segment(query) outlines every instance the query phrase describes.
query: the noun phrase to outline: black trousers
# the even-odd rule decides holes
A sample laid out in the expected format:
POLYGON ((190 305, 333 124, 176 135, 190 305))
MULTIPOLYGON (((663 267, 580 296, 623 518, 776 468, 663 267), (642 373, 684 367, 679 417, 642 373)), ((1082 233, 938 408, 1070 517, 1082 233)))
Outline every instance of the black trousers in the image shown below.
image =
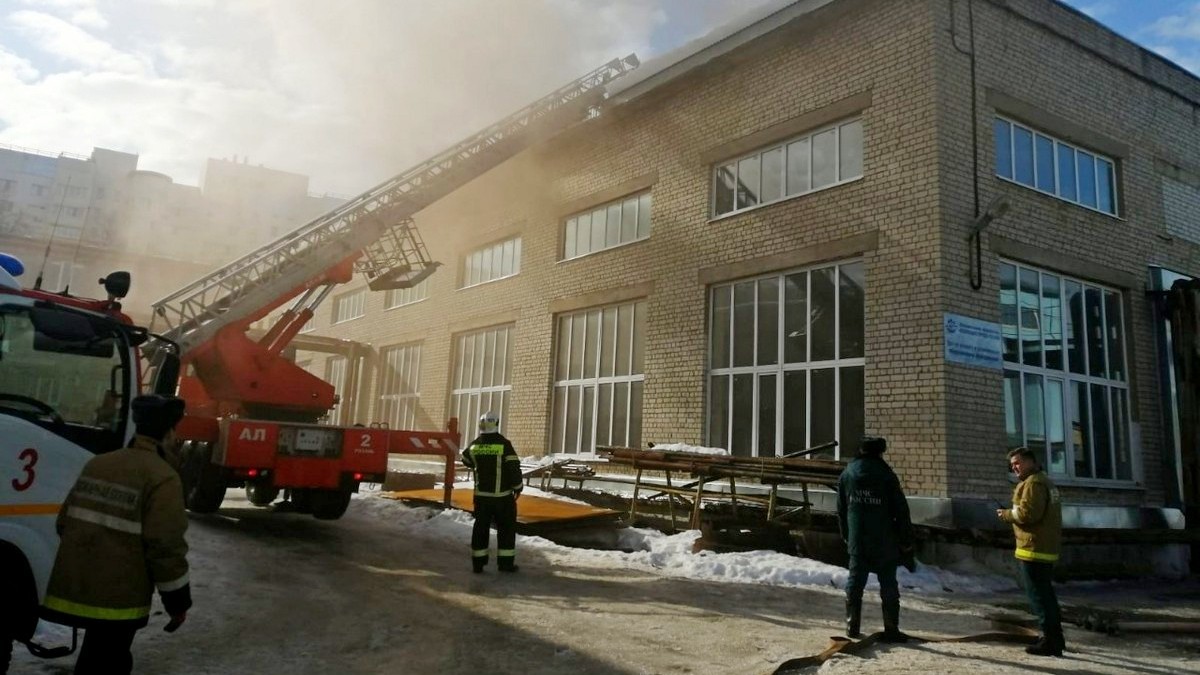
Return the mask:
POLYGON ((131 647, 137 628, 128 626, 106 626, 100 625, 86 629, 82 645, 74 669, 75 675, 128 675, 132 670, 132 662, 131 647))
POLYGON ((517 513, 515 496, 489 497, 476 495, 474 499, 474 522, 471 541, 472 557, 473 564, 478 567, 485 565, 489 556, 489 539, 491 525, 496 524, 498 549, 497 556, 498 565, 503 568, 512 565, 515 557, 515 544, 517 513))
POLYGON ((1022 583, 1033 613, 1037 617, 1042 634, 1049 640, 1056 641, 1062 647, 1063 637, 1060 607, 1052 584, 1053 574, 1053 564, 1048 562, 1020 561, 1022 583))
POLYGON ((880 597, 886 613, 888 609, 893 606, 898 607, 900 596, 896 574, 896 561, 891 559, 883 560, 874 560, 865 558, 861 556, 850 556, 847 581, 845 586, 847 600, 856 605, 861 605, 865 586, 870 573, 874 572, 878 579, 880 597))

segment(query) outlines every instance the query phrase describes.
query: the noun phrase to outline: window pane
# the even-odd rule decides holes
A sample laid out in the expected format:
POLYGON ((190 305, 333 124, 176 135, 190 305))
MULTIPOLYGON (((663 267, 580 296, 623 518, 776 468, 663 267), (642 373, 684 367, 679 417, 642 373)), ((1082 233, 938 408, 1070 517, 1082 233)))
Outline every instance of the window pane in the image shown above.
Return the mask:
POLYGON ((580 416, 580 453, 594 453, 594 438, 595 422, 594 418, 595 386, 585 386, 582 390, 582 398, 580 416))
POLYGON ((839 305, 838 309, 839 323, 839 358, 861 358, 864 353, 864 280, 865 272, 862 262, 840 265, 839 286, 839 305))
POLYGON ((1040 464, 1046 464, 1046 437, 1044 416, 1045 412, 1045 401, 1043 391, 1043 380, 1042 376, 1029 373, 1024 373, 1025 445, 1034 451, 1040 464))
POLYGON ((615 347, 616 333, 615 335, 617 309, 614 307, 603 310, 600 340, 601 344, 600 368, 599 377, 611 377, 614 373, 615 347))
MULTIPOLYGON (((835 402, 837 401, 834 369, 822 369, 811 371, 811 423, 810 446, 815 446, 830 441, 836 440, 835 402)), ((835 457, 834 449, 811 455, 811 457, 831 459, 835 457)))
POLYGON ((1020 287, 1019 291, 1020 317, 1021 322, 1020 327, 1022 362, 1026 365, 1041 367, 1042 363, 1039 324, 1039 289, 1038 272, 1028 269, 1021 269, 1019 275, 1020 287))
POLYGON ((720 375, 710 378, 709 423, 709 435, 708 442, 710 446, 728 449, 729 445, 728 436, 728 423, 729 409, 728 405, 729 385, 729 375, 720 375))
POLYGON ((863 144, 862 123, 860 119, 841 126, 839 132, 840 162, 839 179, 844 181, 861 176, 863 165, 863 144))
POLYGON ((594 252, 601 250, 605 247, 605 241, 607 230, 607 226, 606 209, 600 208, 592 212, 590 251, 594 252))
POLYGON ((511 329, 506 327, 503 331, 504 338, 503 342, 504 346, 504 375, 501 382, 505 385, 511 385, 512 379, 512 374, 513 350, 511 346, 511 329))
POLYGON ((1058 194, 1065 199, 1073 201, 1077 200, 1077 173, 1074 149, 1059 142, 1057 146, 1058 176, 1058 194))
POLYGON ((1000 289, 1000 306, 1001 326, 1004 361, 1019 363, 1017 291, 1017 271, 1015 266, 1001 262, 999 271, 1000 289))
POLYGON ((1089 153, 1080 150, 1077 154, 1079 202, 1087 206, 1097 207, 1095 179, 1096 175, 1094 157, 1089 153))
POLYGON ((637 214, 638 202, 637 198, 630 198, 625 200, 621 205, 622 211, 621 220, 620 241, 621 243, 633 241, 637 236, 637 214))
POLYGON ((995 170, 997 175, 1008 179, 1012 179, 1011 125, 1006 121, 997 118, 994 122, 995 170))
POLYGON ((1112 214, 1116 214, 1115 201, 1115 174, 1112 163, 1098 159, 1096 164, 1097 170, 1098 208, 1102 211, 1112 214))
POLYGON ((754 384, 755 376, 751 374, 740 374, 733 377, 732 415, 731 422, 732 428, 730 453, 737 456, 752 456, 752 437, 754 422, 754 384))
POLYGON ((565 434, 565 441, 563 451, 569 453, 577 453, 579 449, 579 421, 580 387, 572 386, 567 388, 568 393, 567 402, 567 416, 565 434))
POLYGON ((1014 179, 1018 182, 1033 187, 1034 178, 1033 134, 1027 129, 1013 125, 1014 145, 1014 179))
POLYGON ((1063 395, 1063 380, 1047 379, 1045 383, 1046 412, 1045 425, 1047 439, 1049 446, 1049 457, 1048 468, 1051 474, 1065 475, 1067 471, 1066 438, 1064 424, 1064 415, 1065 411, 1063 395))
POLYGON ((496 335, 494 331, 488 331, 484 336, 484 353, 482 364, 481 387, 490 387, 494 385, 494 381, 496 349, 495 341, 496 335))
POLYGON ((738 172, 737 209, 748 208, 757 205, 760 201, 760 156, 757 155, 738 161, 738 172))
POLYGON ((576 240, 576 247, 577 255, 583 255, 591 251, 591 213, 581 215, 577 217, 578 229, 576 240))
POLYGON ((641 381, 633 381, 631 385, 629 412, 629 445, 632 447, 641 447, 642 416, 643 384, 641 381))
POLYGON ((650 233, 651 219, 651 208, 652 200, 651 193, 647 192, 639 197, 638 214, 637 237, 642 238, 648 237, 650 233))
POLYGON ((515 273, 514 264, 515 241, 510 240, 504 244, 503 257, 502 272, 506 277, 515 273))
POLYGON ((799 370, 784 372, 783 426, 784 432, 782 454, 794 452, 807 448, 806 427, 807 408, 806 385, 806 371, 799 370))
POLYGON ((597 378, 598 370, 600 323, 601 315, 599 311, 593 311, 586 314, 586 338, 584 344, 584 362, 582 378, 597 378))
POLYGON ((584 314, 576 314, 571 317, 571 335, 570 362, 569 379, 575 380, 583 377, 583 367, 584 345, 586 329, 586 318, 584 314))
POLYGON ((1092 477, 1092 466, 1090 446, 1091 429, 1088 402, 1088 386, 1085 382, 1072 381, 1071 386, 1070 416, 1071 424, 1071 441, 1074 460, 1074 476, 1078 478, 1087 478, 1092 477))
POLYGON ((486 364, 490 365, 490 360, 488 360, 485 351, 485 333, 477 333, 474 340, 475 344, 474 348, 475 352, 475 362, 472 369, 472 386, 478 388, 482 386, 482 382, 484 366, 486 364))
POLYGON ((1087 287, 1085 293, 1086 302, 1087 324, 1088 374, 1097 377, 1105 377, 1106 373, 1105 358, 1104 330, 1104 322, 1102 314, 1102 297, 1100 289, 1092 287, 1087 287))
POLYGON ((772 457, 776 455, 775 449, 776 421, 776 376, 772 374, 759 376, 757 429, 758 433, 757 456, 764 457, 772 457))
POLYGON ((787 194, 792 195, 810 191, 810 140, 806 138, 789 144, 787 148, 787 194))
POLYGON ((630 447, 627 434, 629 382, 618 382, 614 384, 613 403, 612 444, 630 447))
POLYGON ((1108 368, 1108 378, 1121 381, 1126 380, 1122 320, 1121 298, 1120 294, 1110 291, 1104 291, 1105 313, 1105 319, 1107 330, 1108 368))
POLYGON ((812 136, 812 183, 814 190, 834 183, 837 177, 836 156, 837 151, 836 142, 836 130, 832 129, 812 136))
POLYGON ((1036 187, 1050 193, 1055 193, 1055 173, 1054 142, 1045 136, 1037 135, 1035 142, 1036 168, 1036 187))
POLYGON ((497 330, 496 347, 494 380, 497 386, 509 384, 507 364, 510 358, 510 351, 508 345, 509 331, 506 329, 497 330))
POLYGON ((493 278, 500 278, 507 275, 506 274, 503 269, 504 259, 504 244, 498 244, 491 251, 492 260, 493 278))
POLYGON ((1043 335, 1045 366, 1051 369, 1064 370, 1063 337, 1063 319, 1062 302, 1060 292, 1060 281, 1058 277, 1048 274, 1042 274, 1041 326, 1043 335))
POLYGON ((731 212, 734 208, 734 197, 735 169, 733 163, 720 167, 716 170, 714 202, 715 215, 719 215, 731 212))
POLYGON ((807 273, 788 274, 784 280, 784 292, 785 310, 783 335, 785 363, 799 363, 807 361, 807 325, 808 321, 807 306, 807 273))
POLYGON ((1012 449, 1024 445, 1023 416, 1021 401, 1020 378, 1020 372, 1007 370, 1004 373, 1004 396, 1007 448, 1012 449))
POLYGON ((564 258, 573 258, 576 254, 576 230, 578 222, 575 218, 567 220, 564 230, 564 258))
POLYGON ((552 453, 559 453, 564 452, 562 439, 566 421, 565 407, 566 403, 565 388, 561 387, 554 388, 553 421, 550 442, 550 449, 552 453))
POLYGON ((514 251, 513 274, 519 274, 521 269, 522 240, 519 236, 514 242, 514 251))
MULTIPOLYGON (((630 374, 633 338, 631 332, 633 328, 633 305, 623 305, 618 308, 617 323, 617 344, 615 371, 616 376, 626 376, 630 374)), ((726 364, 728 359, 726 351, 726 364)))
POLYGON ((755 282, 743 282, 735 285, 733 299, 734 303, 733 334, 733 367, 754 365, 755 297, 755 282))
POLYGON ((1093 447, 1096 472, 1094 477, 1108 479, 1113 478, 1113 463, 1111 455, 1107 387, 1093 383, 1091 387, 1091 397, 1093 425, 1093 447))
POLYGON ((762 177, 761 196, 763 204, 775 201, 783 197, 784 191, 783 147, 778 147, 762 154, 762 177))
POLYGON ((621 229, 622 209, 620 203, 609 206, 607 210, 606 236, 605 243, 607 247, 615 246, 621 242, 621 229))
POLYGON ((758 280, 758 314, 757 337, 757 365, 773 365, 778 363, 779 309, 779 277, 758 280))
POLYGON ((595 433, 597 446, 607 446, 611 444, 610 430, 612 418, 612 384, 602 384, 597 387, 598 391, 596 429, 595 433))
POLYGON ((835 309, 836 289, 834 278, 836 268, 828 267, 812 271, 810 275, 812 284, 811 293, 811 361, 829 360, 834 358, 835 309))
POLYGON ((633 327, 631 364, 631 375, 644 374, 644 351, 646 316, 646 306, 644 302, 640 302, 633 305, 633 327))
POLYGON ((1127 391, 1113 388, 1110 390, 1113 404, 1113 427, 1116 456, 1116 478, 1123 480, 1132 480, 1132 461, 1129 434, 1129 414, 1127 398, 1127 391))
POLYGON ((1071 373, 1084 374, 1086 370, 1085 326, 1084 321, 1084 296, 1081 285, 1077 282, 1066 280, 1064 284, 1064 301, 1066 305, 1066 322, 1065 329, 1067 344, 1068 366, 1071 373))
POLYGON ((474 365, 475 361, 475 351, 474 347, 475 343, 473 335, 468 335, 463 337, 464 354, 463 369, 463 376, 461 380, 460 388, 469 388, 472 386, 474 365))
POLYGON ((864 369, 860 366, 844 367, 840 370, 840 418, 839 441, 840 459, 847 460, 854 455, 855 449, 859 444, 864 432, 865 406, 864 381, 864 369))
POLYGON ((490 249, 480 252, 480 256, 482 260, 481 264, 480 281, 482 283, 493 279, 492 257, 490 249))

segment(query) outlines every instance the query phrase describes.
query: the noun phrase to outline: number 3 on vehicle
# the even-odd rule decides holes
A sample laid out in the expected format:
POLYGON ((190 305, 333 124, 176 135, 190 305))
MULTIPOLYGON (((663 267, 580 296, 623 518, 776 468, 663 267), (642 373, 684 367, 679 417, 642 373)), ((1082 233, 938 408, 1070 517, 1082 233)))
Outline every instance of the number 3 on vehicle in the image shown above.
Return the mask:
POLYGON ((12 479, 11 483, 14 489, 19 492, 26 490, 33 485, 36 475, 34 468, 38 460, 38 454, 36 450, 32 448, 27 448, 20 453, 19 458, 25 464, 21 468, 25 475, 23 479, 12 479))

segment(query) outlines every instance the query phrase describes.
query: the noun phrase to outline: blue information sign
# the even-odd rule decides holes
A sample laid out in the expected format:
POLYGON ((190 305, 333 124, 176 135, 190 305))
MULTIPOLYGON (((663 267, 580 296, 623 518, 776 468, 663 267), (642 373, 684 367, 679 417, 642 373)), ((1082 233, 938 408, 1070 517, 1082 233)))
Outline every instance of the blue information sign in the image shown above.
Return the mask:
POLYGON ((945 358, 947 362, 998 369, 1002 369, 1001 332, 998 324, 956 314, 946 313, 944 317, 944 332, 945 358))

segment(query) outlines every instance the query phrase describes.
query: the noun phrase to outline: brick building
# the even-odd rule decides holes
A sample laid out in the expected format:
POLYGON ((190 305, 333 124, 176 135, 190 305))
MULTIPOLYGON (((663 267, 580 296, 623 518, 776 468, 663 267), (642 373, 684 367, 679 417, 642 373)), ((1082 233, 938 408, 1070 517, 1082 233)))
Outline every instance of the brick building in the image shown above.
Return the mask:
POLYGON ((1147 290, 1200 270, 1200 138, 1196 128, 1200 80, 1060 3, 1049 0, 803 0, 782 5, 652 62, 616 85, 605 114, 523 153, 419 214, 416 220, 433 258, 446 265, 416 290, 381 293, 350 285, 314 321, 315 332, 371 345, 359 369, 319 355, 305 363, 343 388, 340 420, 439 428, 452 414, 469 421, 488 408, 502 411, 504 429, 523 454, 590 451, 595 445, 679 442, 729 447, 736 453, 772 455, 839 439, 843 458, 864 432, 887 436, 892 460, 925 521, 961 525, 982 524, 1011 491, 1005 448, 1023 444, 1036 448, 1065 493, 1068 524, 1110 527, 1181 524, 1183 454, 1174 431, 1163 320, 1147 290))

